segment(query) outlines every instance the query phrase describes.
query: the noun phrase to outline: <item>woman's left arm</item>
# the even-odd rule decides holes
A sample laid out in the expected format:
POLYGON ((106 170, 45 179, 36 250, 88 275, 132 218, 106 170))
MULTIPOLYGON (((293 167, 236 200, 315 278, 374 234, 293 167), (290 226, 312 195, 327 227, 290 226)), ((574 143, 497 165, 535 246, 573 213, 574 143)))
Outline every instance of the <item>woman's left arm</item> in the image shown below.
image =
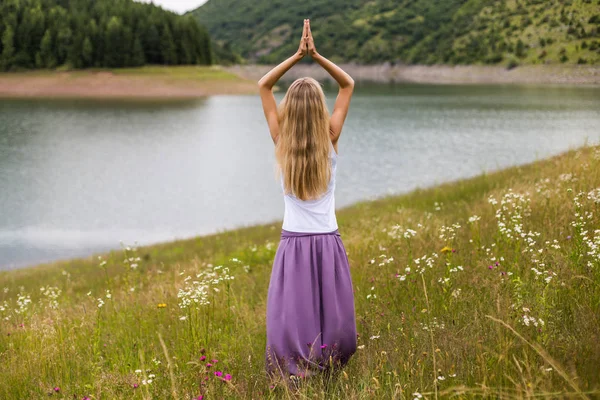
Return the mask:
POLYGON ((303 32, 301 42, 298 50, 295 54, 284 61, 270 71, 259 80, 258 85, 264 113, 267 121, 273 142, 276 143, 279 132, 279 127, 277 107, 274 95, 272 90, 274 86, 281 77, 307 54, 308 34, 307 24, 309 20, 304 20, 303 32))

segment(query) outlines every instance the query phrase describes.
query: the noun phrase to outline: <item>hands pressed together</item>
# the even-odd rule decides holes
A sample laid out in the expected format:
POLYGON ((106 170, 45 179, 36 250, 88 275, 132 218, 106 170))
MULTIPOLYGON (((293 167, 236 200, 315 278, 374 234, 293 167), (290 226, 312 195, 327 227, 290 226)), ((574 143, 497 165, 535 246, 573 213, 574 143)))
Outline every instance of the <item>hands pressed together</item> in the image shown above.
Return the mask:
POLYGON ((307 54, 312 57, 316 55, 317 53, 312 34, 310 26, 310 19, 304 19, 304 23, 302 37, 300 43, 299 48, 297 53, 302 57, 306 56, 307 54))

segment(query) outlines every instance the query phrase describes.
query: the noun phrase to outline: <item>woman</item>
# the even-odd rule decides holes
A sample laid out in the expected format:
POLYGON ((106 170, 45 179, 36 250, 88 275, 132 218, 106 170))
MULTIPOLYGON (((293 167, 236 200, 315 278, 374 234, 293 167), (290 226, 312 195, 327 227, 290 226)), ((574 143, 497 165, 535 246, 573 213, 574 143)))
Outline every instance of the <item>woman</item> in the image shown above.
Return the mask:
POLYGON ((259 82, 261 100, 275 149, 284 197, 285 211, 280 243, 275 256, 267 298, 267 330, 266 367, 271 376, 300 378, 345 365, 356 349, 356 328, 353 291, 347 256, 337 226, 334 196, 338 146, 338 142, 348 110, 354 86, 354 80, 341 69, 316 51, 309 20, 305 20, 302 37, 298 51, 264 76, 259 82), (277 81, 294 65, 308 54, 339 83, 339 91, 332 115, 328 112, 322 87, 313 78, 301 78, 292 83, 278 109, 272 90, 277 81))

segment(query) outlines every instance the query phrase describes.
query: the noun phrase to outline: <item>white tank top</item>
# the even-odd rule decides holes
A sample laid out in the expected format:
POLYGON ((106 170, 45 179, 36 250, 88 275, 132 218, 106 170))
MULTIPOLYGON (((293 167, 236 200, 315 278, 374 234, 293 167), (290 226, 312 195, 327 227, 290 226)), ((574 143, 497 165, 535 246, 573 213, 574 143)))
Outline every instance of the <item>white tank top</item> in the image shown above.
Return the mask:
POLYGON ((281 180, 281 188, 284 195, 284 199, 285 209, 282 229, 287 231, 294 232, 325 233, 332 232, 338 229, 335 211, 335 199, 334 194, 336 183, 337 155, 332 144, 330 153, 331 167, 331 178, 326 192, 320 198, 306 201, 301 200, 291 194, 285 194, 283 178, 281 180))

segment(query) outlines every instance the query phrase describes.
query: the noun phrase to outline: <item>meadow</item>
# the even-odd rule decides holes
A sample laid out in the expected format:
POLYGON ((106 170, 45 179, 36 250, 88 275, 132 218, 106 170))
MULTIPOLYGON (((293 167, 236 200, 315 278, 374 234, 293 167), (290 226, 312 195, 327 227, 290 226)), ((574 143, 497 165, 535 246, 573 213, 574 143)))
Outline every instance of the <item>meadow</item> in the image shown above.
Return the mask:
POLYGON ((357 204, 338 211, 339 228, 350 260, 359 337, 357 352, 341 373, 325 378, 314 377, 302 379, 297 390, 267 379, 265 371, 265 308, 271 265, 279 240, 281 222, 141 248, 134 243, 123 243, 119 252, 0 273, 0 398, 5 399, 280 399, 405 399, 468 398, 518 399, 525 398, 598 398, 600 389, 600 147, 585 146, 553 158, 397 196, 357 204))

